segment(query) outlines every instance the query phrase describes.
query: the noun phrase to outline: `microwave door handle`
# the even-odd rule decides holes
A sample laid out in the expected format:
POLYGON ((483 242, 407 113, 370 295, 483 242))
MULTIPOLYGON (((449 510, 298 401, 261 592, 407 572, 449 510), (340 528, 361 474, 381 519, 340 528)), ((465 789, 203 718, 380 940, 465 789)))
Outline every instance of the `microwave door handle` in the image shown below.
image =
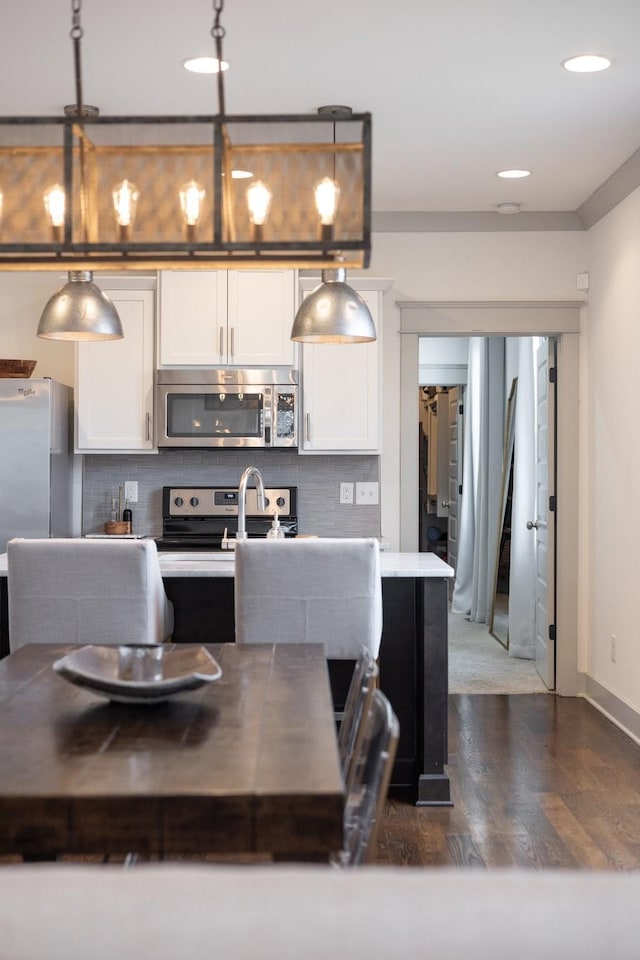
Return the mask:
POLYGON ((277 394, 275 391, 265 390, 263 397, 263 430, 264 442, 266 446, 272 445, 276 442, 276 438, 272 432, 272 423, 275 405, 277 402, 277 394))

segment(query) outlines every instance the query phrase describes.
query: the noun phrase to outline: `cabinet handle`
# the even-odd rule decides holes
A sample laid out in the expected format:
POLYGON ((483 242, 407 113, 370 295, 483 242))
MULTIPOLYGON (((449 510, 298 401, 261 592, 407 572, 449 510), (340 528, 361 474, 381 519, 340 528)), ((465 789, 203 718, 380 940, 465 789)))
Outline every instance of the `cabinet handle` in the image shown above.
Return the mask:
POLYGON ((220 326, 219 331, 219 353, 222 358, 224 351, 224 330, 223 326, 220 326))
POLYGON ((151 438, 151 415, 147 410, 146 415, 146 439, 148 442, 151 438))
POLYGON ((230 352, 231 357, 234 357, 235 353, 235 331, 234 327, 230 327, 230 341, 231 345, 230 352))
POLYGON ((310 416, 311 415, 307 413, 305 418, 306 424, 305 431, 306 435, 305 438, 308 443, 311 439, 310 416))

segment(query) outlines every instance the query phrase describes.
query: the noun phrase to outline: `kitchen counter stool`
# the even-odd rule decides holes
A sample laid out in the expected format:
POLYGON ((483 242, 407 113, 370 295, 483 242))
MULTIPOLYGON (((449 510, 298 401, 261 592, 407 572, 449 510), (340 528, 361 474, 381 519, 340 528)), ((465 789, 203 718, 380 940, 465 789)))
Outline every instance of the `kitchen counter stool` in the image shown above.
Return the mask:
POLYGON ((10 651, 33 642, 45 642, 85 644, 126 644, 161 643, 171 635, 173 628, 173 608, 165 593, 155 542, 151 540, 95 540, 76 538, 30 539, 15 538, 7 544, 10 651))

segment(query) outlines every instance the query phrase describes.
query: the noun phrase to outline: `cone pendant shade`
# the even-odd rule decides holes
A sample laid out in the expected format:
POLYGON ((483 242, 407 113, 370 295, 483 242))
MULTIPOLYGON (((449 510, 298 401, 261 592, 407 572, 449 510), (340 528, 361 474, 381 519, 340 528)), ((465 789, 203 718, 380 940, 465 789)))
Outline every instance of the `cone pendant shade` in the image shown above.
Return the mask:
POLYGON ((340 268, 333 270, 323 270, 321 276, 321 283, 303 301, 296 315, 291 333, 291 339, 295 341, 315 343, 352 343, 376 341, 375 325, 367 305, 357 292, 345 282, 346 269, 340 268))
POLYGON ((71 271, 68 276, 68 282, 48 300, 43 311, 38 327, 37 336, 46 339, 87 341, 121 339, 124 334, 119 316, 111 300, 92 280, 92 273, 88 271, 71 271))

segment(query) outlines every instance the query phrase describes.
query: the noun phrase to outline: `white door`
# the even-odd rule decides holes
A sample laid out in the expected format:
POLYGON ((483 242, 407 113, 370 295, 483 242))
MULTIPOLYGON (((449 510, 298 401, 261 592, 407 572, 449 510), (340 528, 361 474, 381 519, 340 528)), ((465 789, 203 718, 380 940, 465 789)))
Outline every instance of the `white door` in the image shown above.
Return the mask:
POLYGON ((549 509, 550 497, 554 497, 554 459, 555 425, 554 392, 549 380, 549 343, 545 337, 538 348, 536 358, 537 406, 536 415, 536 499, 537 517, 530 523, 536 542, 536 668, 546 686, 551 690, 555 686, 555 512, 549 509))
POLYGON ((458 510, 459 488, 461 473, 460 454, 462 450, 461 433, 462 415, 460 411, 463 392, 463 388, 454 388, 449 391, 449 433, 448 456, 448 529, 447 544, 448 562, 455 570, 457 563, 458 541, 458 510))

